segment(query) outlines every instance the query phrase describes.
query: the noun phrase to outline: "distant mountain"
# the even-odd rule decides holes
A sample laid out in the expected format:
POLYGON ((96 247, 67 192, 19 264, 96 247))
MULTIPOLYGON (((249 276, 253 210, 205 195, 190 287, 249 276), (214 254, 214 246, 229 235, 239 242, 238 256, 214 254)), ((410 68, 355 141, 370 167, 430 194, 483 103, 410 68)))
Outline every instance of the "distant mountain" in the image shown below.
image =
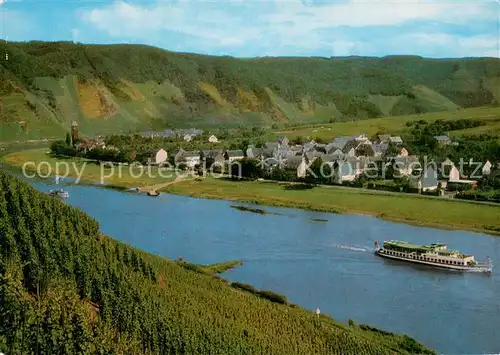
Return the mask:
POLYGON ((496 104, 500 101, 500 60, 492 58, 430 59, 412 56, 317 58, 265 58, 242 59, 170 52, 152 47, 136 45, 85 45, 66 42, 28 42, 0 44, 0 140, 18 140, 60 136, 67 130, 72 120, 78 121, 82 132, 87 134, 134 131, 140 129, 195 126, 200 127, 252 125, 270 125, 274 123, 314 123, 340 120, 346 117, 367 118, 437 111, 496 104), (9 60, 3 59, 5 52, 9 60))
POLYGON ((98 223, 83 212, 32 188, 25 183, 0 170, 0 353, 15 354, 268 354, 276 355, 301 354, 435 354, 408 336, 394 334, 364 325, 343 325, 326 316, 319 316, 289 303, 282 296, 262 291, 258 298, 251 286, 242 284, 237 287, 217 277, 208 274, 196 265, 175 262, 143 252, 100 234, 98 223))

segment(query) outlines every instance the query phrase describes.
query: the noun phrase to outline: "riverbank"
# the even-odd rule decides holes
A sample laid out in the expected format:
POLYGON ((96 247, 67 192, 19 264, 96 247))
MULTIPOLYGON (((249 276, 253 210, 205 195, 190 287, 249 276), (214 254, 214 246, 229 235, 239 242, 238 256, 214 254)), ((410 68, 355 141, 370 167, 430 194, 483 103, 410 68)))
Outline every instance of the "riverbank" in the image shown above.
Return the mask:
POLYGON ((333 186, 304 189, 291 188, 290 185, 268 182, 235 181, 207 178, 201 181, 182 181, 161 191, 174 194, 205 198, 218 199, 273 206, 305 209, 319 212, 367 214, 386 220, 416 225, 446 229, 458 229, 500 235, 500 206, 469 204, 460 201, 440 199, 432 199, 418 195, 388 194, 381 194, 349 188, 333 186))
POLYGON ((40 149, 33 149, 15 152, 7 154, 0 159, 3 163, 13 168, 20 170, 26 162, 31 162, 26 167, 26 171, 32 174, 56 176, 57 169, 59 169, 58 175, 76 179, 80 178, 81 182, 128 188, 134 187, 138 187, 145 191, 151 186, 160 187, 174 180, 178 175, 173 170, 161 169, 154 167, 147 167, 143 168, 130 166, 122 166, 121 170, 117 165, 112 166, 108 163, 102 167, 94 161, 78 158, 70 158, 60 159, 48 153, 47 147, 40 149))
POLYGON ((145 191, 153 185, 160 191, 186 196, 226 200, 273 206, 303 209, 320 212, 339 213, 368 214, 386 220, 414 225, 446 229, 456 229, 500 235, 500 206, 473 203, 466 201, 449 200, 425 196, 365 190, 338 186, 319 186, 312 188, 303 188, 299 185, 273 182, 265 182, 233 181, 213 178, 182 180, 175 181, 176 175, 173 171, 167 172, 151 167, 148 174, 138 168, 124 169, 111 175, 110 167, 104 169, 104 178, 101 184, 102 169, 100 165, 80 159, 59 159, 48 154, 46 149, 36 149, 7 154, 2 158, 2 162, 19 170, 25 162, 34 162, 37 166, 42 161, 47 163, 40 167, 42 173, 46 175, 48 168, 55 172, 56 164, 65 162, 70 164, 68 176, 75 179, 80 175, 81 182, 128 188, 138 187, 145 191))

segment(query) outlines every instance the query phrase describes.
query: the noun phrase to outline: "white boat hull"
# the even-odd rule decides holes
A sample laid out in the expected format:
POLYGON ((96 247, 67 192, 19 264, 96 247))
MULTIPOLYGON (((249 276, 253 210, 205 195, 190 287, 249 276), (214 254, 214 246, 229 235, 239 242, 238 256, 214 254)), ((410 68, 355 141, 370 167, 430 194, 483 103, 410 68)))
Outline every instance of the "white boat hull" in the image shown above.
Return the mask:
POLYGON ((491 273, 492 269, 491 265, 463 266, 465 265, 452 265, 437 263, 429 261, 414 259, 407 258, 383 253, 381 253, 377 249, 374 254, 385 258, 403 261, 418 264, 422 264, 442 268, 449 269, 466 272, 486 272, 491 273))

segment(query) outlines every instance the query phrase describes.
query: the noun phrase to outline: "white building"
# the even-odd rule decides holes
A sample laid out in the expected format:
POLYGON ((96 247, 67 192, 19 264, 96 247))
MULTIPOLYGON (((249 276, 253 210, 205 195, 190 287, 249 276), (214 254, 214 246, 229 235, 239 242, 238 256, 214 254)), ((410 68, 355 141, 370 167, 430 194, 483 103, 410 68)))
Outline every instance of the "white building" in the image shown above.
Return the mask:
POLYGON ((160 149, 155 155, 155 164, 161 164, 167 161, 168 157, 168 153, 164 149, 160 149))
POLYGON ((218 138, 214 135, 211 135, 208 139, 209 142, 212 143, 216 143, 218 142, 218 138))
POLYGON ((491 162, 489 160, 483 165, 482 170, 482 175, 485 176, 489 176, 491 174, 491 170, 492 166, 491 162))

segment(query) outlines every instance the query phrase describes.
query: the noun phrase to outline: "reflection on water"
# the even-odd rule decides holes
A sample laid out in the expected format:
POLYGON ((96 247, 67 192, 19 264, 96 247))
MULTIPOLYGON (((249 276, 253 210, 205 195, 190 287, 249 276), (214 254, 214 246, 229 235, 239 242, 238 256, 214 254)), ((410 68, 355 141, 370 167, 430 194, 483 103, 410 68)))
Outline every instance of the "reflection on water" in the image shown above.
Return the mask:
MULTIPOLYGON (((66 185, 65 189, 71 194, 66 202, 80 208, 98 220, 104 233, 147 251, 171 258, 182 257, 194 263, 213 263, 228 260, 243 260, 245 264, 224 274, 226 278, 252 284, 259 288, 270 289, 286 295, 289 300, 312 310, 320 307, 323 312, 343 321, 351 318, 360 323, 367 323, 392 331, 406 333, 443 353, 492 353, 500 351, 500 279, 495 270, 491 276, 456 272, 381 258, 373 254, 374 240, 400 239, 421 244, 444 242, 451 248, 470 253, 480 260, 490 255, 494 263, 500 261, 499 238, 477 233, 438 230, 388 222, 368 216, 331 214, 306 211, 239 204, 249 209, 262 209, 269 213, 251 213, 232 208, 230 202, 189 198, 164 194, 154 198, 135 193, 114 191, 97 187, 66 185), (311 223, 311 219, 319 219, 328 221, 323 223, 311 223)), ((36 183, 37 187, 47 192, 52 186, 36 183)))

